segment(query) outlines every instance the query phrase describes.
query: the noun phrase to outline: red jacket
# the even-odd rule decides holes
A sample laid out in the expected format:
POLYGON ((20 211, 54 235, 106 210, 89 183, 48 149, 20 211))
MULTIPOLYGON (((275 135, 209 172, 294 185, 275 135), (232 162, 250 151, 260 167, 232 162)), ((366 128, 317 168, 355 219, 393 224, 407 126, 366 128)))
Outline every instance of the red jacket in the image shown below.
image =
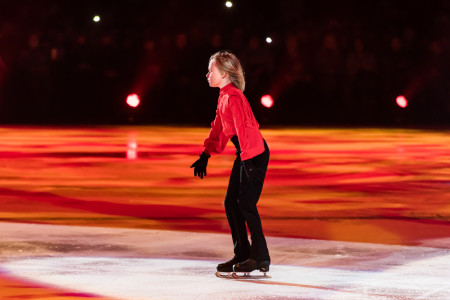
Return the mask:
POLYGON ((259 125, 256 120, 249 104, 243 93, 231 83, 221 88, 219 97, 215 120, 211 123, 211 130, 208 137, 204 142, 204 152, 208 154, 217 153, 222 153, 228 141, 233 136, 237 134, 241 150, 241 160, 246 160, 254 157, 264 152, 264 142, 261 134, 259 130, 259 125))

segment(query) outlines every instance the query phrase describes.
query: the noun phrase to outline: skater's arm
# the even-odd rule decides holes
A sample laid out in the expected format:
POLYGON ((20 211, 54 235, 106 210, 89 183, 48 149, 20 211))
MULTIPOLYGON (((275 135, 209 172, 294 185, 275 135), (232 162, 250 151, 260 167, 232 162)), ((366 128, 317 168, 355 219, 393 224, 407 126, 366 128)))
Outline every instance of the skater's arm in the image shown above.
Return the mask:
POLYGON ((217 110, 215 120, 211 123, 211 128, 210 132, 208 136, 205 140, 203 146, 204 144, 204 148, 203 152, 209 155, 213 153, 219 153, 223 152, 224 149, 227 141, 225 135, 223 134, 222 123, 220 116, 220 115, 217 110))
POLYGON ((204 144, 204 149, 198 160, 191 165, 191 168, 194 168, 194 176, 198 176, 199 178, 204 179, 202 178, 207 175, 206 167, 207 169, 208 160, 212 153, 217 153, 222 152, 227 142, 223 143, 224 137, 222 130, 222 124, 220 116, 217 111, 215 119, 211 124, 211 129, 208 138, 205 139, 204 144))

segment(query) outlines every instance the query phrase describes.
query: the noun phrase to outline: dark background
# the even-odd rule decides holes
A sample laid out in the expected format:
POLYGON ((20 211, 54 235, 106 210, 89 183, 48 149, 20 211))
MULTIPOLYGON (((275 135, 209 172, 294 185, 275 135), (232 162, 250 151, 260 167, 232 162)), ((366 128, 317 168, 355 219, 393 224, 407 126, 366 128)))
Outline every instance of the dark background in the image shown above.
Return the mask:
POLYGON ((217 103, 218 89, 209 88, 205 77, 210 55, 221 49, 231 50, 240 58, 246 73, 247 87, 245 92, 261 124, 286 125, 343 125, 410 126, 446 126, 450 124, 450 79, 449 75, 450 27, 450 1, 356 1, 295 0, 285 1, 267 1, 241 0, 233 1, 233 8, 227 8, 224 1, 140 1, 136 0, 112 1, 49 1, 0 1, 0 124, 187 124, 207 126, 213 120, 217 103), (141 98, 141 105, 134 109, 126 106, 126 95, 137 92, 141 98), (269 93, 275 98, 275 106, 269 110, 260 104, 260 96, 269 93), (395 97, 401 94, 407 97, 409 104, 404 110, 396 105, 395 97), (96 13, 103 19, 98 23, 91 21, 96 13), (274 40, 270 45, 264 41, 268 35, 274 40))

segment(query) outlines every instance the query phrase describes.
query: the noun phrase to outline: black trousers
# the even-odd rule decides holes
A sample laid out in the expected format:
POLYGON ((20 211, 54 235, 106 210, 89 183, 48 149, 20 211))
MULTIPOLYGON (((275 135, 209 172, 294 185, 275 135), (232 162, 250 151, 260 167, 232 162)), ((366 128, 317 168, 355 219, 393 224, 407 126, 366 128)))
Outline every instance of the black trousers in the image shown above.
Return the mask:
MULTIPOLYGON (((250 182, 247 177, 242 165, 240 155, 240 147, 236 136, 231 139, 237 148, 236 152, 237 156, 233 166, 225 199, 225 209, 233 240, 235 257, 242 261, 251 258, 257 261, 265 261, 270 260, 269 252, 262 228, 260 217, 256 206, 262 191, 262 185, 256 185, 250 182), (250 233, 251 239, 251 245, 249 242, 247 232, 247 226, 250 233)), ((254 166, 262 171, 265 176, 268 165, 270 153, 266 143, 264 140, 265 151, 252 159, 254 166)))

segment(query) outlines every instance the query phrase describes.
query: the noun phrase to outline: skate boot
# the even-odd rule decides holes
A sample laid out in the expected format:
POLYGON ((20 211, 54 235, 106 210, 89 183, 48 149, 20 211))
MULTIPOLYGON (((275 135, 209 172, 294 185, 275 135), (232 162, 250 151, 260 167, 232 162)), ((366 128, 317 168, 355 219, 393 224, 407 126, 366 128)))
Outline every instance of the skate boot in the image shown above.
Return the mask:
POLYGON ((238 263, 244 261, 245 259, 244 260, 240 260, 235 257, 232 258, 232 259, 226 262, 222 263, 217 266, 217 271, 220 272, 226 272, 230 273, 233 272, 233 266, 238 263))
POLYGON ((269 271, 270 261, 271 260, 265 261, 259 261, 259 262, 253 259, 249 259, 241 263, 237 263, 234 267, 233 270, 236 274, 236 272, 245 273, 245 275, 249 275, 249 273, 255 270, 258 270, 264 273, 264 275, 269 271))
POLYGON ((232 278, 233 266, 238 263, 243 261, 245 260, 241 260, 235 257, 232 258, 232 259, 226 262, 222 263, 217 266, 217 270, 216 275, 217 277, 226 278, 232 278))

